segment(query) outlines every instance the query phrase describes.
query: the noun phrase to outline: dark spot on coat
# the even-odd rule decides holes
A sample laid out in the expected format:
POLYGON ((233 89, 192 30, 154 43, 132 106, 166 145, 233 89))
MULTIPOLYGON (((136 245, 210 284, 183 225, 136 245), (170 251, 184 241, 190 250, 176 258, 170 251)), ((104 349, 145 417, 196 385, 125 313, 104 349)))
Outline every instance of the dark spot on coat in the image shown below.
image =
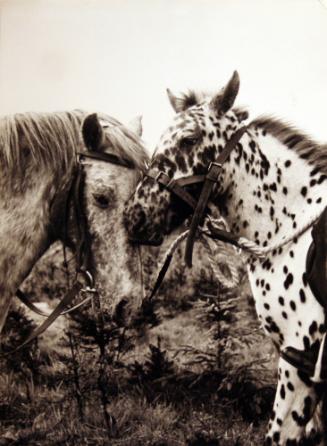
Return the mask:
POLYGON ((311 336, 318 331, 318 325, 316 321, 313 321, 309 327, 309 333, 311 336))
POLYGON ((292 299, 290 302, 290 306, 293 311, 296 311, 296 305, 294 301, 292 299))
POLYGON ((282 384, 280 391, 280 395, 283 400, 284 400, 286 395, 285 388, 284 384, 282 384))
POLYGON ((291 391, 293 392, 295 389, 294 390, 294 385, 290 382, 287 383, 287 388, 291 391))
POLYGON ((294 279, 293 280, 293 276, 292 273, 289 273, 286 278, 284 282, 284 288, 287 289, 288 289, 291 284, 292 284, 294 279))

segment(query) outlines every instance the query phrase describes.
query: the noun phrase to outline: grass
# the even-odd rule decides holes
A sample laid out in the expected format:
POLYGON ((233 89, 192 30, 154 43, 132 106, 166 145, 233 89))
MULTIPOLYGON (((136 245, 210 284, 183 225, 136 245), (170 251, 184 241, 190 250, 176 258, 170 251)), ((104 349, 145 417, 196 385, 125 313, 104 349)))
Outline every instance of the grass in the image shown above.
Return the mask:
MULTIPOLYGON (((0 445, 72 446, 97 445, 124 446, 252 446, 262 444, 274 391, 274 352, 269 342, 262 335, 255 316, 248 283, 244 275, 240 287, 232 292, 222 289, 210 274, 202 250, 196 250, 198 264, 191 273, 183 268, 180 253, 174 261, 170 273, 159 296, 156 311, 160 324, 121 334, 108 341, 106 356, 99 362, 99 350, 96 342, 85 335, 85 324, 89 323, 90 314, 80 314, 80 320, 64 324, 63 320, 37 344, 8 359, 1 358, 0 395, 0 445), (73 340, 73 350, 69 339, 68 332, 73 340), (219 288, 219 300, 215 297, 219 288)), ((65 271, 61 268, 60 250, 56 247, 35 268, 25 287, 32 296, 41 296, 51 304, 53 296, 62 295, 65 288, 65 271)), ((25 337, 31 327, 30 317, 15 308, 7 322, 3 349, 25 337)), ((151 254, 147 257, 148 288, 152 282, 156 264, 151 254)))
MULTIPOLYGON (((178 402, 149 401, 143 388, 137 387, 123 390, 109 405, 109 410, 113 420, 114 428, 109 436, 104 424, 99 401, 95 395, 89 400, 84 422, 80 420, 74 400, 65 397, 63 390, 42 392, 38 389, 31 402, 25 395, 11 400, 11 405, 16 407, 16 412, 6 417, 5 428, 2 432, 2 438, 10 439, 9 443, 0 443, 16 445, 26 444, 41 445, 97 445, 106 444, 110 445, 139 446, 212 445, 219 439, 219 444, 227 446, 259 444, 263 434, 262 426, 256 427, 244 421, 236 409, 225 400, 220 402, 215 394, 203 401, 195 403, 190 394, 178 402)), ((166 399, 160 394, 160 400, 166 399)), ((169 398, 174 399, 170 393, 169 398)))

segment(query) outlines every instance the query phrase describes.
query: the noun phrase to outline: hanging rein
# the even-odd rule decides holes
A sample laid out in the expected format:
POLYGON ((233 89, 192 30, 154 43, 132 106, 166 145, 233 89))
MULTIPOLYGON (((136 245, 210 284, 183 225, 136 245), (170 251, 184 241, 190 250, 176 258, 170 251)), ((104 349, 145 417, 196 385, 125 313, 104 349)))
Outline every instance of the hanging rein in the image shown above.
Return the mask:
MULTIPOLYGON (((215 162, 209 164, 206 174, 185 176, 176 180, 169 177, 165 172, 150 168, 145 174, 187 203, 194 211, 189 229, 183 233, 174 241, 169 249, 151 294, 146 298, 148 302, 154 297, 164 278, 177 246, 186 238, 185 259, 187 265, 191 268, 193 250, 195 239, 198 233, 203 234, 212 239, 227 243, 259 258, 263 258, 271 252, 291 242, 313 226, 319 219, 321 212, 313 217, 309 222, 292 235, 283 239, 277 245, 262 248, 253 242, 243 237, 239 237, 223 228, 208 216, 204 219, 211 193, 224 163, 228 160, 231 153, 247 130, 245 126, 237 130, 228 141, 215 162), (186 191, 183 187, 204 183, 197 203, 191 194, 186 191), (204 223, 206 228, 199 226, 204 223)), ((280 352, 283 359, 298 369, 308 374, 314 382, 320 382, 327 379, 327 347, 326 334, 324 334, 318 351, 303 351, 290 347, 286 347, 280 352)), ((321 304, 319 297, 314 294, 321 304)))
POLYGON ((93 270, 91 258, 91 240, 88 231, 87 218, 83 208, 85 176, 83 158, 90 158, 121 166, 132 170, 135 166, 129 161, 111 153, 86 151, 77 153, 77 160, 76 167, 72 182, 65 203, 63 247, 65 256, 65 248, 68 238, 68 222, 70 208, 72 210, 77 232, 77 239, 75 251, 76 265, 74 285, 69 289, 63 298, 50 314, 44 312, 38 309, 20 289, 17 290, 16 295, 30 310, 38 314, 47 318, 43 323, 34 330, 26 340, 15 349, 7 354, 16 352, 31 342, 43 333, 59 316, 64 315, 76 310, 90 301, 97 292, 94 282, 92 271, 93 270), (89 294, 81 302, 67 309, 79 293, 89 294), (77 279, 81 275, 86 285, 77 279))

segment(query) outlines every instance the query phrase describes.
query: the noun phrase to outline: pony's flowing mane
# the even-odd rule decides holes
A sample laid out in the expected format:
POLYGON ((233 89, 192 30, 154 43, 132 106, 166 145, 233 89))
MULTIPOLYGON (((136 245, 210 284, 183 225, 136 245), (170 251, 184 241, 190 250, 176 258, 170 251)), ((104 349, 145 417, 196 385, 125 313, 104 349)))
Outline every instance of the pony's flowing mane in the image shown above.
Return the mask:
POLYGON ((251 127, 264 129, 268 133, 275 137, 289 148, 295 150, 301 158, 306 159, 309 163, 313 165, 318 169, 327 174, 327 144, 320 144, 312 139, 311 137, 295 128, 295 127, 277 118, 269 116, 261 116, 250 123, 251 127))
MULTIPOLYGON (((5 116, 0 119, 0 165, 16 172, 26 164, 25 159, 30 155, 36 166, 40 164, 52 169, 58 169, 67 168, 74 160, 76 151, 84 148, 81 133, 81 124, 87 113, 80 110, 75 110, 71 112, 39 113, 30 112, 5 116)), ((115 119, 99 112, 99 118, 106 129, 106 139, 111 143, 113 152, 129 161, 138 169, 144 169, 148 156, 140 139, 115 119)))

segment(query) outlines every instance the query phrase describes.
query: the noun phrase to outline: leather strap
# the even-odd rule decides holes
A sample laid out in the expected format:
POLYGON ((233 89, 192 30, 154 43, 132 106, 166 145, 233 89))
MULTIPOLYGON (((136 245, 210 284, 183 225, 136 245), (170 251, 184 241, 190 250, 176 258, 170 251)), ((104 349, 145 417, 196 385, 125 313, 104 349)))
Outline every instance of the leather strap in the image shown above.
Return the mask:
POLYGON ((197 208, 196 207, 196 200, 186 191, 182 188, 181 183, 184 185, 189 184, 193 184, 192 177, 182 178, 178 180, 174 180, 170 178, 167 174, 161 171, 159 171, 152 169, 144 174, 154 180, 165 187, 165 188, 179 197, 193 209, 197 208))
POLYGON ((210 195, 211 195, 212 189, 216 181, 221 168, 221 165, 217 163, 212 163, 209 168, 208 173, 204 182, 200 196, 191 222, 189 233, 186 244, 185 255, 185 259, 187 266, 192 267, 192 256, 195 237, 198 226, 203 218, 204 212, 207 206, 210 195))
POLYGON ((310 351, 299 350, 293 347, 287 347, 280 351, 280 356, 286 361, 293 366, 299 370, 305 373, 309 376, 313 376, 316 362, 317 358, 317 352, 310 351))
MULTIPOLYGON (((209 198, 222 166, 228 158, 231 152, 247 130, 246 126, 238 129, 227 142, 223 150, 215 162, 210 163, 208 170, 206 175, 193 175, 180 178, 176 180, 169 177, 166 173, 155 168, 151 168, 144 174, 148 177, 154 180, 179 197, 191 207, 194 211, 189 234, 186 245, 185 256, 186 263, 190 268, 192 265, 192 255, 196 232, 199 224, 200 224, 207 206, 209 198), (185 186, 203 183, 201 194, 197 202, 184 188, 185 186)), ((229 242, 237 245, 236 238, 232 234, 230 235, 225 231, 216 231, 214 238, 220 238, 229 242)))
POLYGON ((214 185, 218 178, 218 176, 223 164, 225 163, 233 149, 242 137, 248 127, 242 127, 237 130, 227 142, 223 150, 214 163, 210 163, 203 187, 199 199, 192 219, 188 238, 186 243, 185 256, 186 263, 190 268, 192 265, 192 257, 195 238, 197 229, 203 217, 211 193, 214 185))
POLYGON ((78 234, 77 238, 76 251, 76 271, 85 271, 90 270, 91 266, 91 243, 89 239, 88 230, 87 219, 84 210, 84 179, 85 173, 81 164, 75 177, 75 180, 73 184, 73 199, 72 203, 73 207, 73 211, 75 214, 75 225, 77 229, 78 234))
POLYGON ((83 286, 80 282, 76 282, 59 303, 55 308, 48 318, 39 326, 35 329, 27 339, 15 349, 11 351, 6 353, 5 356, 15 353, 30 343, 43 333, 62 313, 68 305, 70 305, 83 286))
POLYGON ((318 382, 327 380, 327 344, 323 337, 322 343, 323 341, 322 348, 321 368, 319 371, 319 376, 315 376, 315 373, 318 360, 318 353, 320 352, 309 350, 310 351, 300 350, 289 346, 280 351, 280 355, 282 358, 294 367, 308 375, 311 378, 315 378, 315 382, 318 382))
POLYGON ((123 158, 117 155, 112 153, 102 152, 88 151, 84 151, 86 152, 79 152, 76 154, 82 158, 89 158, 98 160, 118 165, 125 167, 129 169, 133 169, 135 168, 134 164, 130 161, 123 158))
POLYGON ((153 298, 159 289, 163 281, 169 267, 172 259, 173 257, 173 253, 167 256, 163 265, 159 273, 154 286, 149 296, 146 297, 146 300, 149 301, 153 298))
POLYGON ((206 233, 210 238, 219 240, 230 244, 234 246, 239 247, 239 237, 236 235, 232 233, 222 229, 214 227, 210 220, 208 223, 208 228, 210 232, 211 233, 206 233))
MULTIPOLYGON (((41 310, 32 303, 26 295, 27 294, 23 293, 19 288, 16 293, 16 297, 33 312, 43 317, 49 317, 51 313, 47 313, 41 310)), ((83 306, 92 299, 92 296, 89 296, 85 298, 80 302, 73 306, 68 308, 68 309, 61 312, 60 316, 68 314, 83 306)), ((90 293, 94 293, 95 291, 96 290, 88 287, 84 290, 90 293)))
POLYGON ((44 312, 34 305, 23 292, 19 289, 16 291, 16 295, 22 303, 24 303, 30 310, 39 315, 44 317, 48 317, 49 315, 49 314, 44 312))
POLYGON ((326 294, 327 282, 327 252, 326 248, 327 242, 327 206, 319 218, 319 220, 314 225, 311 233, 313 240, 309 248, 306 259, 306 273, 308 282, 311 289, 318 302, 322 305, 323 308, 327 309, 327 298, 326 294))

